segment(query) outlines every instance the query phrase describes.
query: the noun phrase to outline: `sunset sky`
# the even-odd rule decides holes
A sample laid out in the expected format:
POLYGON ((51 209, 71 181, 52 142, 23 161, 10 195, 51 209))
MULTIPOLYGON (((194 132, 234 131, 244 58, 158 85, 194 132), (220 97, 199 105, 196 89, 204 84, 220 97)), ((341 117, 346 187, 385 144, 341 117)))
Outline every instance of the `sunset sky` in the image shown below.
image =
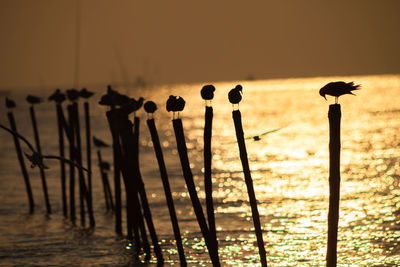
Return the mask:
POLYGON ((139 76, 154 84, 192 82, 207 82, 227 80, 241 80, 251 76, 258 79, 339 75, 400 73, 400 1, 341 1, 337 2, 313 1, 179 1, 78 0, 1 0, 0 5, 0 89, 9 89, 23 87, 66 87, 75 85, 76 55, 77 10, 80 10, 79 75, 79 86, 117 82, 132 82, 139 76))

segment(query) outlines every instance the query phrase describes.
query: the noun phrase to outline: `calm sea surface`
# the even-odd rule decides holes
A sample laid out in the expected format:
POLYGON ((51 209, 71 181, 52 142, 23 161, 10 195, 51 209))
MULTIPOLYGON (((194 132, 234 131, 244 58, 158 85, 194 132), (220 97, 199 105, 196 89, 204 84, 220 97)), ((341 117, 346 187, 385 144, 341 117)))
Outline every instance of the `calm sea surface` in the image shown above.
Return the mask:
MULTIPOLYGON (((246 140, 249 158, 269 262, 273 266, 321 266, 325 263, 328 202, 328 104, 333 103, 333 97, 327 102, 319 96, 318 89, 330 81, 343 80, 362 84, 362 90, 356 92, 357 96, 344 96, 339 99, 342 109, 341 195, 338 246, 338 265, 343 266, 397 265, 400 261, 400 75, 382 75, 375 76, 341 77, 248 81, 242 82, 244 95, 240 107, 245 135, 249 137, 282 127, 279 131, 263 136, 260 141, 246 140)), ((46 172, 53 214, 46 216, 39 171, 28 167, 36 205, 35 213, 29 216, 25 187, 10 134, 0 131, 0 266, 64 265, 73 266, 125 266, 134 264, 125 240, 114 233, 114 218, 106 213, 101 182, 94 150, 93 155, 94 205, 96 228, 91 232, 74 227, 62 217, 59 171, 59 163, 51 159, 45 162, 51 168, 46 172)), ((248 199, 237 147, 231 112, 232 108, 227 99, 227 94, 238 82, 215 83, 213 135, 213 175, 214 197, 221 260, 224 266, 255 266, 260 262, 248 199)), ((202 149, 203 145, 204 103, 200 96, 201 84, 181 85, 141 89, 115 88, 134 97, 143 96, 156 102, 160 106, 155 118, 163 148, 188 262, 194 266, 211 264, 183 179, 170 116, 165 110, 165 102, 170 94, 182 96, 187 101, 185 110, 180 114, 183 122, 191 165, 200 199, 204 202, 202 149)), ((147 115, 141 110, 140 164, 155 225, 167 265, 180 265, 162 185, 146 122, 147 115)), ((58 154, 55 108, 53 103, 45 103, 36 107, 43 154, 58 154)), ((110 134, 105 116, 106 108, 96 105, 104 88, 89 88, 97 91, 91 102, 93 134, 111 144, 110 134)), ((26 98, 27 91, 12 92, 9 96, 18 102, 14 111, 19 132, 33 142, 33 137, 26 98)), ((1 98, 0 123, 8 126, 5 107, 1 98)), ((112 150, 102 149, 104 159, 112 162, 112 150)), ((40 96, 47 97, 51 91, 34 92, 40 96)), ((156 263, 154 255, 150 263, 156 263)), ((108 176, 112 182, 112 171, 108 176)), ((24 152, 29 150, 23 145, 24 152)))

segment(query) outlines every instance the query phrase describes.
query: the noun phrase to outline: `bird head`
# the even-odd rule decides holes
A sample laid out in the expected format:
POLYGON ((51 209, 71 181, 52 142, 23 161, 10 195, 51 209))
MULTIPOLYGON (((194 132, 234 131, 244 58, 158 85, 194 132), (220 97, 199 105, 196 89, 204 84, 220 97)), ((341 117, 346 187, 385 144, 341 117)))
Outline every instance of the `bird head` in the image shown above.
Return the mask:
POLYGON ((242 90, 242 86, 241 85, 237 85, 235 88, 235 90, 237 90, 242 94, 243 94, 242 90))
POLYGON ((319 90, 319 94, 323 97, 326 99, 324 100, 327 100, 326 95, 326 86, 325 86, 319 90))

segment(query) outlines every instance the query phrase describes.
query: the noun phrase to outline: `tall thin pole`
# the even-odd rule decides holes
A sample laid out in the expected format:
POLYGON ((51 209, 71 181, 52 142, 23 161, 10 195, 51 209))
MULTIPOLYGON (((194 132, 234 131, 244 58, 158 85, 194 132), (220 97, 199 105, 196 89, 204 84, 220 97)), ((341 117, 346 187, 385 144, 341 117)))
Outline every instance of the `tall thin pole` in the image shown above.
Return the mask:
POLYGON ((80 0, 76 0, 76 30, 75 35, 76 33, 75 44, 75 63, 74 82, 75 88, 79 88, 80 61, 80 41, 81 15, 81 11, 80 0))
MULTIPOLYGON (((63 158, 65 157, 64 137, 63 130, 63 122, 65 125, 65 117, 64 117, 62 108, 60 103, 56 103, 57 123, 58 128, 59 146, 59 156, 63 158)), ((66 190, 66 171, 65 162, 61 160, 60 161, 61 186, 62 200, 62 204, 63 214, 65 218, 68 217, 67 191, 66 190)))
MULTIPOLYGON (((36 148, 39 154, 42 154, 37 124, 37 122, 33 105, 30 108, 30 115, 33 129, 35 142, 36 144, 36 148)), ((47 213, 47 214, 51 214, 51 206, 48 193, 46 179, 46 178, 44 170, 45 169, 39 168, 41 179, 44 197, 47 213)))
POLYGON ((338 231, 339 213, 340 191, 340 151, 341 147, 340 140, 341 140, 340 135, 341 108, 339 104, 329 105, 328 119, 329 117, 329 128, 330 134, 329 151, 330 155, 329 182, 330 193, 329 200, 328 225, 328 240, 326 261, 328 267, 334 267, 337 263, 337 243, 338 231))

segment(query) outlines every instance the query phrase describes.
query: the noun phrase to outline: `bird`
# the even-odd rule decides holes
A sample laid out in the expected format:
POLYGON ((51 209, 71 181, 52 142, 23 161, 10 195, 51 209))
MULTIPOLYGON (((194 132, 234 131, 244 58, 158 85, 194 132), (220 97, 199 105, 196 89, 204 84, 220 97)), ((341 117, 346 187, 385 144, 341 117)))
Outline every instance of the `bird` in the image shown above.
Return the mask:
POLYGON ((204 100, 212 100, 214 96, 215 87, 212 85, 205 85, 201 90, 201 95, 204 100))
POLYGON ((168 101, 167 99, 166 108, 168 112, 172 111, 173 113, 173 118, 175 114, 175 112, 178 112, 178 119, 179 117, 179 112, 184 110, 185 105, 185 101, 182 97, 178 96, 170 95, 168 101))
POLYGON ((176 97, 172 95, 170 95, 166 103, 166 108, 168 112, 172 111, 176 111, 174 109, 176 108, 174 108, 176 101, 176 97))
POLYGON ((8 108, 15 108, 16 106, 15 101, 12 100, 7 97, 6 97, 5 101, 7 109, 8 108))
POLYGON ((50 101, 54 101, 59 104, 66 100, 66 97, 64 93, 61 93, 60 89, 56 89, 56 90, 53 94, 48 97, 49 102, 50 101))
POLYGON ((36 96, 30 95, 29 94, 26 98, 27 102, 33 105, 33 104, 37 104, 41 102, 42 102, 41 98, 36 96))
POLYGON ((253 141, 259 141, 261 140, 261 136, 262 136, 278 131, 284 127, 280 128, 279 128, 265 132, 255 136, 246 138, 244 139, 253 139, 253 141))
POLYGON ((242 98, 242 87, 241 85, 237 85, 236 87, 231 90, 230 91, 228 94, 229 101, 233 104, 239 104, 242 98))
POLYGON ((141 97, 137 100, 134 98, 130 98, 129 101, 122 106, 121 105, 121 109, 125 110, 128 114, 135 112, 141 108, 143 104, 144 99, 145 98, 141 97))
POLYGON ((338 97, 342 95, 347 94, 356 95, 351 91, 355 90, 359 90, 361 86, 362 85, 354 85, 354 82, 351 82, 347 83, 342 81, 339 81, 335 82, 331 82, 327 84, 319 90, 319 94, 326 99, 326 95, 336 96, 335 97, 335 104, 339 103, 338 102, 338 97))
POLYGON ((130 98, 128 96, 124 95, 123 95, 112 89, 111 85, 108 85, 107 88, 107 94, 106 94, 102 96, 100 101, 99 102, 100 105, 111 106, 122 106, 126 104, 130 101, 130 98))
POLYGON ((144 104, 144 108, 147 113, 154 113, 157 109, 157 105, 152 101, 148 101, 144 104))
POLYGON ((32 152, 31 156, 30 154, 24 153, 31 163, 31 168, 33 168, 37 166, 42 169, 48 169, 48 167, 44 164, 43 159, 57 159, 73 165, 78 168, 87 172, 89 172, 87 169, 76 163, 70 160, 66 159, 62 157, 50 155, 43 155, 37 152, 34 148, 32 144, 24 137, 18 133, 0 124, 0 128, 1 128, 7 131, 14 136, 22 140, 29 148, 32 152))
POLYGON ((73 102, 77 100, 79 98, 80 94, 81 93, 77 90, 73 88, 68 90, 67 91, 67 96, 69 100, 73 102))
POLYGON ((89 91, 85 88, 84 88, 78 93, 80 93, 80 97, 87 99, 91 97, 94 93, 90 91, 89 91))
POLYGON ((176 100, 176 107, 175 105, 176 110, 174 111, 179 111, 177 112, 183 111, 183 110, 185 106, 185 101, 182 97, 178 97, 176 100))
POLYGON ((111 145, 106 144, 106 143, 99 139, 94 136, 93 137, 93 142, 95 146, 100 148, 101 147, 108 147, 111 145))

